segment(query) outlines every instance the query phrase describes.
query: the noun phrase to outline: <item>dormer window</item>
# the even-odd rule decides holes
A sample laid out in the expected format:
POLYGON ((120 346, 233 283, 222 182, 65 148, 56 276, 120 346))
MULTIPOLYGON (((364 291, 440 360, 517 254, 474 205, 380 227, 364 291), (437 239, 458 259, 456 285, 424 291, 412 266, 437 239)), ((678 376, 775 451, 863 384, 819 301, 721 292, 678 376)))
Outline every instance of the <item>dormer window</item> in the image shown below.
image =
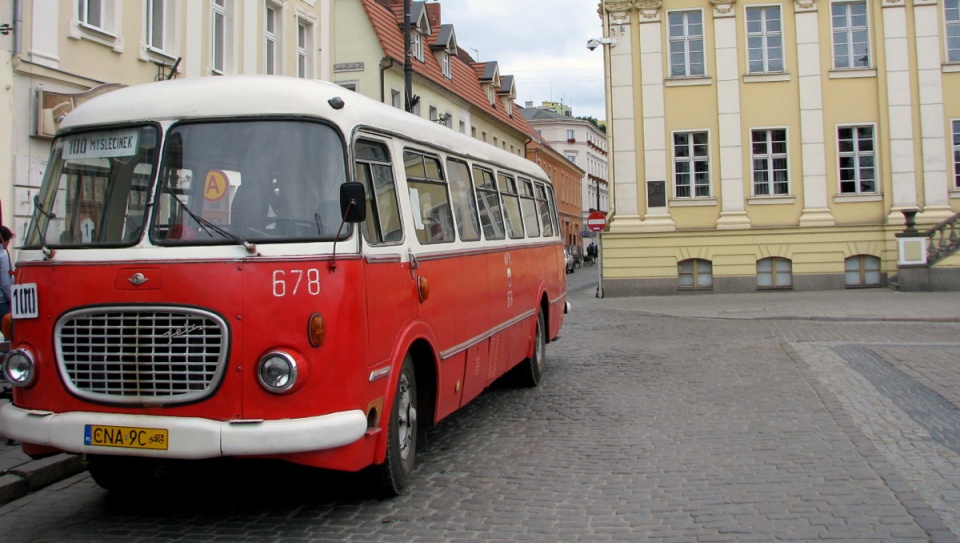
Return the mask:
POLYGON ((419 32, 415 31, 411 33, 411 41, 412 39, 411 47, 412 53, 415 58, 421 62, 425 61, 424 60, 423 51, 423 36, 419 32))
POLYGON ((430 46, 440 66, 442 74, 446 79, 453 79, 453 75, 451 63, 453 58, 450 58, 458 53, 453 25, 441 25, 438 32, 436 41, 430 46))
POLYGON ((440 55, 440 63, 441 71, 444 77, 448 79, 452 79, 452 75, 450 63, 450 55, 446 51, 442 51, 440 55))

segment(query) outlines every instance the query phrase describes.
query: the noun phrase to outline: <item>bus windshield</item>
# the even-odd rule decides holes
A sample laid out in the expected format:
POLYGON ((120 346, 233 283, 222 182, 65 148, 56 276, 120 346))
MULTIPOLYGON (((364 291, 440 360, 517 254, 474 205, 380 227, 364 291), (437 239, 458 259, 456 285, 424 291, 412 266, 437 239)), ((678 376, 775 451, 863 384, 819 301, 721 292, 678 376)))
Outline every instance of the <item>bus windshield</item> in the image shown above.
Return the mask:
MULTIPOLYGON (((166 135, 162 159, 158 159, 159 128, 155 125, 74 133, 59 138, 55 143, 45 183, 34 203, 34 222, 28 233, 25 247, 81 248, 134 245, 140 242, 148 220, 150 240, 157 245, 185 245, 334 240, 341 225, 339 186, 346 181, 346 151, 339 133, 327 125, 307 120, 257 120, 178 123, 166 135)), ((341 239, 351 236, 351 225, 345 224, 340 232, 341 239)))
MULTIPOLYGON (((333 240, 341 228, 339 186, 346 181, 344 144, 338 133, 327 125, 309 121, 250 120, 235 122, 183 123, 172 128, 168 133, 161 165, 150 237, 157 244, 226 244, 240 242, 267 242, 333 240)), ((342 225, 341 239, 351 234, 351 225, 342 225)))

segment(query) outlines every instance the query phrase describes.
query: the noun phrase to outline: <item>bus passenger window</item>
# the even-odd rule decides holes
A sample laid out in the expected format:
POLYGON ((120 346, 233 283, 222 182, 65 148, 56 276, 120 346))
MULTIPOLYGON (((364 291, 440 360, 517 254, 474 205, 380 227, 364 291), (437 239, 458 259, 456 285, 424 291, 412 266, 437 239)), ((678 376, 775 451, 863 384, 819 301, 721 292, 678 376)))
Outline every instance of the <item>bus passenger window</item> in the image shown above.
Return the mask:
POLYGON ((535 187, 536 193, 536 201, 542 224, 544 237, 552 237, 557 233, 556 225, 557 220, 554 213, 551 217, 551 208, 547 191, 547 187, 542 183, 536 183, 535 187))
POLYGON ((413 214, 414 225, 418 239, 422 245, 455 241, 453 219, 448 196, 447 185, 442 176, 439 159, 410 151, 404 151, 405 172, 407 177, 413 214))
POLYGON ((538 214, 535 201, 532 182, 528 179, 520 178, 521 207, 523 216, 523 221, 526 226, 526 230, 528 237, 540 237, 540 228, 538 222, 538 214))
POLYGON ((395 183, 393 177, 389 151, 382 143, 360 139, 355 145, 355 161, 356 181, 365 184, 367 199, 367 219, 361 226, 363 234, 368 243, 375 244, 392 243, 402 241, 403 234, 395 183))
POLYGON ((498 176, 505 214, 508 237, 515 239, 524 237, 519 197, 515 179, 500 172, 498 176))
POLYGON ((447 168, 458 231, 462 241, 476 241, 480 239, 480 230, 476 203, 470 177, 470 171, 466 163, 458 160, 448 159, 447 168))
POLYGON ((492 171, 474 166, 473 171, 476 186, 477 200, 484 237, 488 240, 495 240, 504 239, 505 233, 500 201, 496 181, 492 171))

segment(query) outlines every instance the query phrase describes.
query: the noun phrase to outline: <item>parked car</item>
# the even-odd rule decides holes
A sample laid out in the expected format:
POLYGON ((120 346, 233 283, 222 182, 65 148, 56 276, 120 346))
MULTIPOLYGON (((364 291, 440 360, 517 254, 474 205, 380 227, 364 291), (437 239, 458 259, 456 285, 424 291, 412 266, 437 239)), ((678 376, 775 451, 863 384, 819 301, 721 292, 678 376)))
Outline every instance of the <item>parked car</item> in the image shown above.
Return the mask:
POLYGON ((566 274, 574 273, 575 258, 571 254, 568 249, 564 249, 565 264, 566 274))

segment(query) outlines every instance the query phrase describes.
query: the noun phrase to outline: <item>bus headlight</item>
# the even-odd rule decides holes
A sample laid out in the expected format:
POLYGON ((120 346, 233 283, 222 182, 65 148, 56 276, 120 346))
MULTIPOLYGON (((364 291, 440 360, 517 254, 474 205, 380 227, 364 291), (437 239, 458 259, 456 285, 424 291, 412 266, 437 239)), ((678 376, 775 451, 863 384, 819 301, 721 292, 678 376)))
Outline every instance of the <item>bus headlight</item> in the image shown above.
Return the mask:
POLYGON ((7 379, 11 385, 24 388, 32 386, 36 380, 36 365, 33 357, 28 351, 21 349, 18 349, 8 352, 4 358, 3 371, 7 379))
POLYGON ((257 376, 260 383, 269 393, 284 394, 292 391, 297 382, 299 374, 298 364, 292 356, 286 353, 278 351, 273 351, 264 355, 257 364, 257 376))

